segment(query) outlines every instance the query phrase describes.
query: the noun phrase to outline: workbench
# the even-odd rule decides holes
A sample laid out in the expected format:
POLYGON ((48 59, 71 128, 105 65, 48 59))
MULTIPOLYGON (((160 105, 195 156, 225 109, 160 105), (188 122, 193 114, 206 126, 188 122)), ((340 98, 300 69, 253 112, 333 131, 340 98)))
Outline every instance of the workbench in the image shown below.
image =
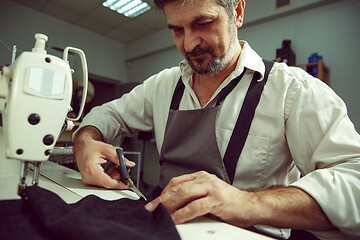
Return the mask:
MULTIPOLYGON (((110 190, 86 185, 82 183, 80 173, 74 170, 52 162, 46 161, 41 164, 40 173, 39 186, 55 193, 61 197, 66 203, 74 203, 91 194, 107 200, 113 200, 123 198, 138 199, 138 196, 130 190, 110 190)), ((205 239, 209 240, 216 239, 226 240, 241 239, 251 239, 264 240, 273 239, 253 232, 211 219, 205 217, 201 217, 184 224, 176 225, 178 231, 181 238, 185 240, 190 239, 205 239)), ((17 187, 20 177, 20 162, 16 160, 9 160, 5 159, 5 152, 1 126, 0 129, 0 200, 17 199, 21 199, 17 194, 17 187)), ((27 177, 27 184, 31 186, 32 176, 32 171, 29 171, 27 177)))

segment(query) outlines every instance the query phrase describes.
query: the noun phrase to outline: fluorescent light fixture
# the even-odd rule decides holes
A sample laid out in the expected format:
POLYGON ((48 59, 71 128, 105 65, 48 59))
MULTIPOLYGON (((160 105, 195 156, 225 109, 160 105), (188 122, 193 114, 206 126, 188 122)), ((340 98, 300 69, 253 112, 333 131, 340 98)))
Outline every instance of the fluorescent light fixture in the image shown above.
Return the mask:
POLYGON ((127 17, 133 18, 151 9, 151 7, 148 3, 144 2, 141 0, 108 0, 103 2, 103 6, 107 7, 114 11, 116 11, 121 14, 122 14, 127 17))

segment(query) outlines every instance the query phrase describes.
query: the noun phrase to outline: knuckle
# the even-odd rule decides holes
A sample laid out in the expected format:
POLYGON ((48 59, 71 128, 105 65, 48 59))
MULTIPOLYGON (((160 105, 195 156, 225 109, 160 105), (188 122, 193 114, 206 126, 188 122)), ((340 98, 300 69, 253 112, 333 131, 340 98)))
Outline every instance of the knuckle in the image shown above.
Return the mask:
POLYGON ((218 177, 214 174, 210 174, 209 177, 210 181, 214 181, 218 180, 218 177))
POLYGON ((159 204, 164 202, 164 200, 162 196, 160 194, 160 196, 154 199, 153 202, 155 204, 159 204))
POLYGON ((109 189, 112 187, 109 183, 104 183, 103 186, 104 188, 109 189))
POLYGON ((86 177, 82 177, 82 182, 87 185, 90 185, 91 183, 91 181, 86 177))
POLYGON ((203 178, 212 180, 216 178, 217 178, 217 176, 213 174, 211 174, 205 171, 201 171, 197 172, 197 177, 201 179, 205 179, 203 178))
POLYGON ((209 176, 215 179, 219 178, 214 174, 210 174, 209 176))
POLYGON ((203 171, 199 171, 198 174, 200 177, 208 175, 208 173, 206 171, 202 170, 203 171))
POLYGON ((189 209, 192 212, 200 212, 198 211, 202 212, 201 211, 204 207, 201 201, 195 201, 191 202, 189 205, 188 203, 189 209))
POLYGON ((83 176, 87 176, 91 174, 91 170, 89 166, 87 165, 86 167, 85 165, 83 169, 81 169, 82 171, 81 172, 83 176))
POLYGON ((189 209, 185 207, 186 208, 183 208, 173 213, 172 215, 175 221, 175 223, 181 223, 186 222, 186 221, 191 219, 193 215, 193 212, 189 210, 189 209))
POLYGON ((182 196, 186 196, 188 194, 188 190, 185 188, 180 184, 178 185, 177 185, 173 187, 170 189, 171 193, 182 196))
POLYGON ((89 169, 84 169, 81 173, 81 180, 84 184, 88 185, 92 184, 92 180, 91 176, 90 171, 89 169))
POLYGON ((102 181, 101 185, 105 188, 108 189, 115 189, 119 188, 118 184, 114 183, 116 182, 108 181, 102 181))
POLYGON ((194 201, 188 204, 184 207, 176 211, 173 215, 175 222, 180 223, 182 223, 192 219, 198 216, 203 215, 202 213, 206 211, 204 208, 203 204, 199 201, 194 201))
POLYGON ((176 186, 178 183, 178 177, 172 177, 170 181, 169 180, 169 185, 172 186, 176 186))
POLYGON ((201 172, 197 172, 197 179, 201 182, 212 183, 219 179, 215 174, 211 174, 205 171, 199 171, 201 172))

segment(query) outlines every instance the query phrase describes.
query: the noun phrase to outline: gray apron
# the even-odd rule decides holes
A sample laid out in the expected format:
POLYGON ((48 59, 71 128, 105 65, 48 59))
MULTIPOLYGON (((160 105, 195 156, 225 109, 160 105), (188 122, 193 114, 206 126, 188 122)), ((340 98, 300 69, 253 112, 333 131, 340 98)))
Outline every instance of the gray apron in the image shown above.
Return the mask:
POLYGON ((224 88, 220 92, 215 106, 209 108, 194 110, 178 110, 185 86, 180 78, 174 92, 171 104, 162 147, 160 156, 161 172, 160 176, 159 187, 163 189, 173 177, 196 172, 202 170, 215 175, 230 184, 232 184, 235 173, 235 169, 244 144, 258 103, 264 86, 267 80, 268 74, 272 67, 273 62, 263 60, 265 64, 265 71, 264 78, 261 82, 256 81, 262 76, 257 72, 255 73, 244 100, 244 102, 223 159, 220 154, 216 140, 215 129, 217 115, 221 106, 220 104, 232 91, 239 82, 245 73, 246 67, 241 75, 234 79, 224 88))

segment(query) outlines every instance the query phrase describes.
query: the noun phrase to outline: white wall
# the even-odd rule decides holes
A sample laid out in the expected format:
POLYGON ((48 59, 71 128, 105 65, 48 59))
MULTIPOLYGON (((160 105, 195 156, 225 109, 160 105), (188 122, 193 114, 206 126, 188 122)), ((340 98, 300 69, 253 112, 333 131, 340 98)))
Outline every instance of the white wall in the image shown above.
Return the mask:
POLYGON ((243 29, 239 31, 239 38, 248 40, 252 47, 263 57, 269 59, 274 59, 276 48, 280 48, 283 39, 290 39, 292 42, 292 49, 296 54, 297 64, 306 63, 308 58, 312 53, 317 52, 324 57, 324 62, 330 69, 330 85, 335 92, 345 101, 348 107, 349 115, 359 132, 360 129, 360 108, 358 107, 360 102, 360 69, 358 66, 358 59, 360 52, 360 29, 359 25, 360 21, 360 1, 347 0, 338 2, 282 18, 243 29))
MULTIPOLYGON (((248 0, 245 12, 245 23, 238 33, 240 38, 248 41, 253 48, 263 57, 270 60, 275 59, 276 49, 281 48, 282 40, 289 38, 292 42, 292 47, 297 59, 297 64, 306 63, 311 53, 317 52, 324 57, 324 62, 330 69, 330 87, 347 103, 349 115, 360 133, 360 109, 358 105, 360 101, 360 69, 358 65, 358 56, 360 52, 360 13, 360 0, 346 0, 338 1, 292 0, 296 8, 289 8, 288 15, 285 8, 278 10, 273 10, 271 15, 269 11, 269 3, 274 4, 274 1, 264 0, 248 0), (261 19, 261 14, 267 17, 261 19), (261 3, 265 3, 260 9, 261 3)), ((172 41, 170 31, 163 30, 146 38, 128 44, 127 48, 131 49, 131 54, 126 53, 126 59, 133 59, 128 70, 128 81, 135 81, 139 82, 166 67, 176 66, 182 58, 172 41), (142 50, 149 42, 147 51, 142 50), (155 54, 150 54, 152 46, 155 54), (162 52, 160 44, 165 47, 162 52), (138 48, 135 46, 143 46, 138 48)))
POLYGON ((9 64, 11 61, 11 51, 4 46, 3 42, 12 49, 12 45, 17 45, 18 49, 24 51, 31 51, 35 41, 34 37, 35 33, 43 33, 49 37, 47 48, 49 54, 55 55, 61 57, 62 53, 51 50, 52 46, 63 48, 70 46, 80 48, 85 52, 87 60, 89 73, 119 81, 126 82, 127 78, 127 72, 124 60, 125 48, 124 44, 102 36, 98 34, 70 24, 64 21, 54 18, 32 9, 7 0, 0 0, 0 20, 1 24, 0 31, 0 64, 9 64))
MULTIPOLYGON (((292 47, 297 57, 297 63, 306 63, 308 56, 315 51, 324 56, 325 64, 330 68, 331 74, 330 85, 344 100, 348 106, 349 114, 358 130, 360 129, 360 109, 358 105, 360 101, 360 69, 357 65, 360 48, 360 29, 358 25, 360 21, 360 0, 292 0, 291 7, 278 10, 273 9, 274 0, 248 0, 245 12, 245 24, 239 31, 239 38, 247 40, 256 51, 263 57, 269 59, 274 59, 276 49, 281 47, 282 39, 292 39, 292 47)), ((97 34, 43 14, 39 12, 7 0, 0 0, 0 20, 2 24, 0 31, 0 64, 10 63, 11 55, 11 50, 7 49, 1 41, 5 42, 10 48, 15 44, 21 50, 31 50, 34 44, 34 35, 37 31, 49 35, 48 47, 49 53, 60 56, 61 53, 51 50, 52 46, 62 47, 73 46, 82 49, 86 54, 90 73, 104 77, 125 82, 141 82, 151 75, 167 67, 176 66, 182 58, 175 47, 169 30, 165 29, 146 37, 125 45, 97 34)))

